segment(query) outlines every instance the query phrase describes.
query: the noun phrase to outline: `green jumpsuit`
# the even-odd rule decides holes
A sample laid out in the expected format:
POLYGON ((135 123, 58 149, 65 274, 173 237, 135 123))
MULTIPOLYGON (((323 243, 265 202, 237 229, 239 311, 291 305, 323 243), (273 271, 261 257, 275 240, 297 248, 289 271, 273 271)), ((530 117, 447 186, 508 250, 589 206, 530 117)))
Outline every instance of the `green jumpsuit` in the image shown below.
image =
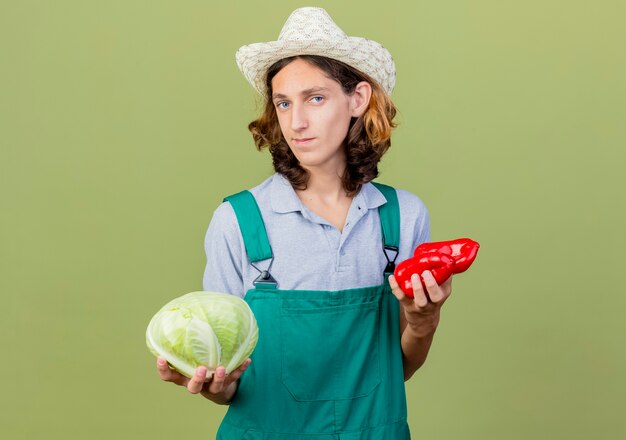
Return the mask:
MULTIPOLYGON (((390 264, 380 270, 385 276, 382 285, 338 291, 296 290, 280 290, 269 272, 263 272, 245 298, 255 315, 259 328, 259 337, 250 366, 242 376, 235 396, 217 434, 217 440, 404 440, 409 439, 400 337, 399 305, 386 280, 395 265, 386 252, 398 250, 400 224, 398 200, 394 188, 375 183, 388 201, 379 208, 384 242, 381 247, 390 264)), ((224 199, 231 203, 236 214, 250 263, 272 258, 290 258, 287 254, 273 256, 260 211, 251 193, 244 191, 224 199)))

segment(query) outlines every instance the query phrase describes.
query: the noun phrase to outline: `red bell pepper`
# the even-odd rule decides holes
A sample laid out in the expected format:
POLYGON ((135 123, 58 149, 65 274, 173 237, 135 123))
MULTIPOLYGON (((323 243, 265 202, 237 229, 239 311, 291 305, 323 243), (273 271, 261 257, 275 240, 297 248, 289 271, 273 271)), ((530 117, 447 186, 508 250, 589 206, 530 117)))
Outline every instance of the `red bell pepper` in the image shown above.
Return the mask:
POLYGON ((466 271, 470 266, 474 260, 480 247, 479 243, 468 238, 460 238, 455 240, 447 241, 424 243, 420 244, 415 250, 414 257, 425 253, 436 252, 442 253, 450 256, 455 260, 454 273, 457 274, 466 271))
POLYGON ((480 245, 476 242, 468 238, 461 238, 456 240, 426 243, 421 244, 415 249, 414 256, 398 264, 394 272, 395 277, 401 290, 409 297, 414 297, 410 278, 414 273, 420 275, 420 280, 425 291, 427 291, 421 273, 426 270, 430 270, 439 285, 449 278, 453 274, 462 273, 468 269, 475 259, 480 245))
POLYGON ((453 274, 454 260, 451 256, 441 253, 433 252, 429 252, 419 256, 415 256, 404 261, 399 264, 394 271, 394 275, 402 291, 409 297, 414 297, 413 292, 411 278, 412 274, 418 274, 425 292, 426 290, 425 284, 421 275, 423 271, 430 270, 438 284, 442 283, 446 280, 453 274))

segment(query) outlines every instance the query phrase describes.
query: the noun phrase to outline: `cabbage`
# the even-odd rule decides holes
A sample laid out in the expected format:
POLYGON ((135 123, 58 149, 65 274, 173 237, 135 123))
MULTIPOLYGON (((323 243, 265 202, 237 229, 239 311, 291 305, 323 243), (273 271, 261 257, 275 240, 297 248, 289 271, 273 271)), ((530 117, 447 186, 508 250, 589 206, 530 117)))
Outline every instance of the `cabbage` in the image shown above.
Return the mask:
POLYGON ((192 377, 197 367, 202 365, 207 367, 207 377, 210 377, 219 365, 225 366, 227 374, 238 367, 250 356, 256 345, 258 337, 258 329, 254 315, 245 301, 236 296, 222 293, 200 291, 186 294, 169 302, 156 313, 149 323, 146 333, 146 342, 149 349, 154 355, 163 357, 178 371, 188 377, 192 377))

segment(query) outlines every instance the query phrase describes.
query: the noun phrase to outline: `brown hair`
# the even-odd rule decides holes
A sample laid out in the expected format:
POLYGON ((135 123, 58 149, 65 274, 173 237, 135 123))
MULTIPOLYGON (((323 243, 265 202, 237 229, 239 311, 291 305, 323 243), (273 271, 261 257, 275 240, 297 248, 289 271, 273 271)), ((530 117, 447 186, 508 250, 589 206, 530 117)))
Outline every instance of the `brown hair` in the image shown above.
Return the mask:
POLYGON ((267 71, 265 108, 260 117, 248 125, 258 151, 267 146, 272 156, 275 171, 285 176, 295 189, 306 189, 309 176, 308 172, 301 166, 289 147, 282 134, 272 97, 272 79, 280 70, 295 59, 300 58, 319 68, 342 86, 344 93, 351 95, 359 82, 366 81, 373 87, 368 109, 359 118, 352 118, 345 142, 346 169, 342 177, 343 186, 348 195, 355 195, 363 185, 378 176, 378 163, 391 144, 391 130, 398 125, 392 121, 397 112, 394 104, 378 83, 365 74, 340 61, 320 56, 302 55, 280 60, 272 65, 267 71))

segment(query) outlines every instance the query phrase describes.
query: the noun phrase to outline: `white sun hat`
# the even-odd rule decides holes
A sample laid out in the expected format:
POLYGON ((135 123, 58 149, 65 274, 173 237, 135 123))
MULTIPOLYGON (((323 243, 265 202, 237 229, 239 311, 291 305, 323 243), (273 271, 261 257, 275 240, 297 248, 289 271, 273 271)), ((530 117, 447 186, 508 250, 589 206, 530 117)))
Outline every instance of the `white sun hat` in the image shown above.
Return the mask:
POLYGON ((341 61, 368 75, 379 83, 389 96, 395 84, 395 65, 390 53, 379 43, 364 38, 347 36, 336 24, 324 9, 315 7, 303 7, 295 10, 286 21, 280 33, 277 41, 258 43, 243 46, 236 52, 236 60, 240 70, 253 87, 264 96, 266 92, 266 74, 269 67, 281 59, 298 55, 318 55, 341 61))

